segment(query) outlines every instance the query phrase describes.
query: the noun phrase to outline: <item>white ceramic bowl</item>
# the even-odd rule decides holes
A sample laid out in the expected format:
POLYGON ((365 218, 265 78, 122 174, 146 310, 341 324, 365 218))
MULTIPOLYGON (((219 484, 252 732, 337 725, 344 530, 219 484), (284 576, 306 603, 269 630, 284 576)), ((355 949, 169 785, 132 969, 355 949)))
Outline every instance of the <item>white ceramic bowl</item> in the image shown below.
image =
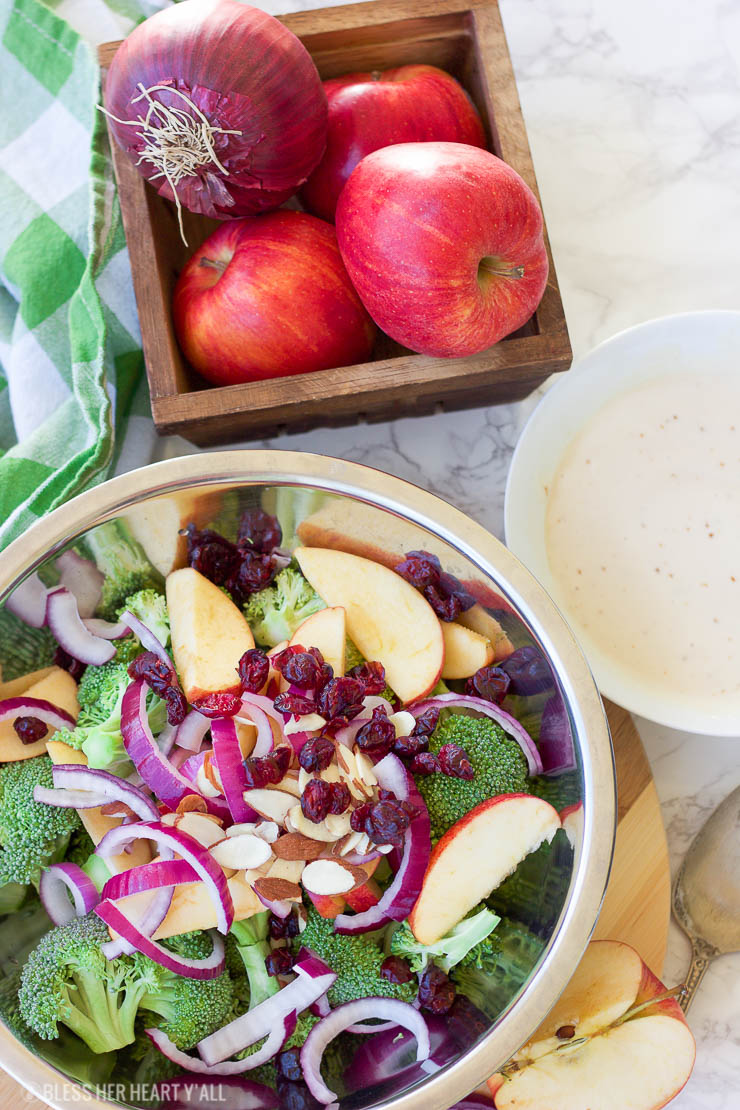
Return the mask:
POLYGON ((624 707, 655 722, 686 731, 719 736, 740 735, 740 719, 736 710, 715 698, 701 708, 679 705, 664 691, 655 690, 621 659, 616 658, 572 617, 549 567, 545 538, 547 492, 566 448, 586 423, 607 401, 633 388, 672 374, 723 373, 740 375, 740 311, 703 311, 664 317, 630 328, 604 342, 574 364, 573 368, 547 392, 525 426, 513 457, 506 488, 505 513, 506 543, 558 603, 580 641, 602 693, 624 707))

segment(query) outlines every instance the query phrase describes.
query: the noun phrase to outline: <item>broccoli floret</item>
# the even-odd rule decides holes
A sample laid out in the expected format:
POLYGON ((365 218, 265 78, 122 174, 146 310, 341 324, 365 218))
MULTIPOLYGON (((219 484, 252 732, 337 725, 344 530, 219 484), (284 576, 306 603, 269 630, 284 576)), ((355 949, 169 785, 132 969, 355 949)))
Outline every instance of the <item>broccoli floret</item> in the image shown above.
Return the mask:
POLYGON ((327 606, 293 563, 278 574, 272 585, 252 595, 244 606, 244 613, 254 635, 256 642, 265 647, 272 647, 285 640, 289 640, 300 624, 315 612, 327 606))
POLYGON ((492 1020, 496 1019, 522 987, 533 970, 545 946, 545 942, 522 925, 504 918, 500 922, 495 932, 496 948, 491 950, 481 966, 464 964, 452 968, 450 975, 458 991, 464 995, 492 1020))
MULTIPOLYGON (((229 936, 232 947, 228 965, 229 969, 238 968, 241 960, 241 975, 245 973, 248 981, 248 1001, 250 1010, 277 992, 280 987, 276 977, 268 975, 265 963, 265 959, 271 951, 268 939, 269 921, 269 911, 265 910, 250 917, 233 923, 229 936)), ((237 982, 236 989, 237 995, 243 997, 244 989, 237 982)))
POLYGON ((75 809, 51 806, 33 801, 34 786, 53 788, 52 763, 46 754, 24 760, 0 764, 0 884, 10 883, 38 885, 41 871, 51 863, 63 858, 71 834, 80 824, 80 819, 75 809))
POLYGON ((102 524, 86 535, 84 543, 87 553, 106 577, 102 590, 102 597, 96 613, 105 619, 116 621, 119 609, 127 598, 141 590, 153 589, 161 593, 164 580, 148 559, 143 548, 134 538, 123 521, 117 520, 102 524))
POLYGON ((65 854, 65 861, 76 864, 82 868, 88 861, 90 856, 95 853, 95 844, 84 827, 80 825, 81 826, 72 833, 67 850, 65 854))
MULTIPOLYGON (((158 1024, 179 1049, 186 1051, 227 1023, 232 1008, 234 994, 232 980, 225 970, 221 975, 213 979, 199 980, 172 973, 162 975, 156 990, 147 992, 140 1001, 140 1008, 158 1015, 164 1020, 158 1024)), ((212 950, 212 941, 206 933, 194 932, 169 939, 163 943, 178 955, 189 958, 204 958, 212 950)))
POLYGON ((131 1092, 122 1099, 123 1103, 147 1107, 155 1107, 160 1105, 160 1099, 157 1095, 156 1085, 167 1081, 182 1073, 181 1066, 171 1061, 152 1043, 145 1030, 153 1025, 151 1015, 140 1010, 135 1023, 135 1040, 117 1053, 116 1060, 117 1065, 116 1079, 131 1084, 131 1092))
POLYGON ((161 643, 166 648, 170 639, 170 625, 165 596, 159 591, 152 589, 144 589, 126 598, 118 613, 119 618, 125 611, 130 611, 134 616, 138 617, 161 643))
POLYGON ((55 639, 47 628, 37 629, 28 626, 5 607, 0 607, 0 660, 4 680, 9 681, 52 664, 57 646, 55 639))
POLYGON ((521 921, 545 940, 550 936, 563 907, 572 875, 573 851, 564 829, 559 829, 550 843, 545 842, 523 859, 514 872, 499 885, 486 901, 488 906, 496 912, 521 921))
MULTIPOLYGON (((123 776, 133 769, 125 749, 121 732, 121 706, 124 693, 131 680, 127 670, 128 662, 120 660, 118 654, 112 661, 100 666, 88 666, 80 681, 78 692, 80 711, 75 728, 58 730, 56 739, 84 752, 90 767, 104 769, 123 776)), ((167 721, 166 703, 149 691, 147 702, 149 724, 155 736, 163 729, 167 721)))
POLYGON ((330 1005, 334 1006, 360 998, 374 996, 390 997, 409 1002, 417 995, 417 984, 415 980, 400 984, 391 982, 380 975, 380 968, 387 956, 373 933, 346 935, 335 933, 333 922, 322 917, 315 909, 309 908, 306 928, 295 941, 297 948, 305 947, 311 950, 329 965, 338 977, 327 993, 330 1005))
POLYGON ((495 943, 493 932, 500 919, 488 909, 481 907, 466 917, 435 944, 425 945, 417 941, 407 922, 394 932, 391 941, 391 953, 407 960, 413 972, 422 972, 430 960, 448 973, 453 966, 464 964, 482 965, 487 958, 488 952, 495 943))
POLYGON ((459 713, 443 714, 430 740, 429 750, 437 754, 444 744, 455 743, 464 749, 475 771, 475 778, 468 781, 438 773, 416 776, 416 783, 429 811, 433 844, 454 824, 480 803, 497 794, 528 792, 528 768, 526 758, 518 744, 497 723, 486 717, 475 717, 459 713))
POLYGON ((538 776, 531 780, 530 788, 532 793, 547 801, 559 811, 582 800, 584 791, 582 777, 580 771, 574 770, 562 774, 556 777, 538 776))

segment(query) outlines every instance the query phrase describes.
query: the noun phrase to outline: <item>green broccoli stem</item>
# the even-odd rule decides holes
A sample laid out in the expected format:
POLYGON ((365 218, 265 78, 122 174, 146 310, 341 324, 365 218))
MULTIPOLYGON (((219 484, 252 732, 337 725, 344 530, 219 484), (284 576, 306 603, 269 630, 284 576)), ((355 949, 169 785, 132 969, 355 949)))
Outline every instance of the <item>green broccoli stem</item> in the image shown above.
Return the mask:
POLYGON ((134 1023, 142 992, 129 987, 125 992, 122 1003, 118 1005, 119 991, 108 991, 104 982, 94 973, 78 969, 71 977, 79 997, 74 997, 69 987, 64 986, 65 1004, 61 1019, 70 1029, 84 1040, 94 1053, 103 1053, 117 1050, 134 1041, 135 1037, 134 1023))
POLYGON ((237 949, 242 960, 248 977, 250 991, 249 1006, 250 1010, 279 991, 279 984, 276 977, 268 975, 265 960, 270 952, 269 944, 264 941, 246 945, 237 944, 237 949))

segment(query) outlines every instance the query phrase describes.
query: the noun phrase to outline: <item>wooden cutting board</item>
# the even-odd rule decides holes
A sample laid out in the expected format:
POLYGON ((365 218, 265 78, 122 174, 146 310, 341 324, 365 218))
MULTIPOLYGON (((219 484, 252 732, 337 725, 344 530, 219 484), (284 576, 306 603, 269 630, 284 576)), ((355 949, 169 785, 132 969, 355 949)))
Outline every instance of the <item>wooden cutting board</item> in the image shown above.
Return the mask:
MULTIPOLYGON (((612 872, 600 918, 594 934, 596 938, 622 940, 634 946, 654 972, 660 976, 665 956, 670 908, 670 878, 666 839, 657 794, 644 748, 629 713, 610 702, 605 702, 615 750, 618 785, 618 826, 612 872)), ((22 1105, 30 1110, 48 1110, 47 1105, 27 1093, 7 1075, 0 1075, 0 1107, 22 1105)))

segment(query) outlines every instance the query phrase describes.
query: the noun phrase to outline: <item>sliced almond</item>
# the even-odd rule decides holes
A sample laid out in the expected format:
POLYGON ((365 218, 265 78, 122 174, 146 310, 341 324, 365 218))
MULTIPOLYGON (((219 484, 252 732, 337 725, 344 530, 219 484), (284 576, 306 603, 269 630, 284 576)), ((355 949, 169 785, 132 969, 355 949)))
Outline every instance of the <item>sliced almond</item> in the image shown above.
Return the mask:
POLYGON ((341 778, 339 768, 333 761, 330 765, 319 773, 319 778, 329 783, 333 783, 341 781, 341 778))
POLYGON ((277 859, 310 861, 319 857, 323 846, 321 842, 299 833, 290 833, 279 837, 272 845, 273 852, 277 859))
POLYGON ((292 717, 284 726, 284 732, 286 736, 299 732, 316 732, 325 726, 327 720, 317 713, 311 713, 297 717, 292 717))
POLYGON ((252 868, 244 870, 242 874, 245 882, 253 886, 256 881, 260 878, 266 877, 269 873, 272 865, 275 861, 271 859, 257 868, 252 868))
POLYGON ((372 762, 368 756, 360 750, 356 750, 355 755, 357 770, 360 779, 366 786, 377 786, 377 778, 374 773, 372 762))
POLYGON ((159 822, 164 825, 174 827, 178 825, 182 815, 175 812, 167 812, 160 817, 159 822))
MULTIPOLYGON (((356 877, 348 866, 335 859, 320 859, 305 865, 301 880, 305 889, 313 894, 326 896, 347 893, 357 885, 356 877)), ((363 872, 363 882, 367 880, 363 872)))
POLYGON ((195 784, 201 794, 206 797, 215 797, 219 795, 220 791, 216 789, 207 775, 203 765, 198 769, 195 784))
MULTIPOLYGON (((366 834, 362 833, 359 840, 356 845, 354 850, 358 852, 361 855, 366 855, 370 850, 370 842, 369 838, 366 834)), ((373 849, 377 846, 373 845, 373 849)))
POLYGON ((247 869, 256 868, 267 862, 272 854, 270 845, 260 838, 249 834, 243 834, 239 836, 225 838, 211 849, 212 856, 221 866, 237 869, 247 869))
POLYGON ((225 831, 218 825, 199 812, 191 811, 180 816, 177 826, 178 830, 191 836, 205 847, 209 848, 225 838, 225 831))
POLYGON ((300 881, 305 865, 305 861, 299 860, 293 860, 273 859, 266 873, 271 878, 277 878, 296 883, 300 881))
POLYGON ((273 844, 278 838, 280 834, 280 830, 277 824, 273 821, 262 821, 255 826, 254 833, 269 844, 273 844))
POLYGON ((326 817, 324 822, 328 830, 337 838, 343 837, 351 831, 350 818, 350 812, 339 815, 330 814, 326 817))
MULTIPOLYGON (((124 802, 119 800, 107 803, 100 808, 100 813, 105 816, 118 817, 126 817, 140 819, 128 805, 124 802)), ((197 799, 197 795, 187 795, 188 798, 197 799)), ((178 812, 181 812, 179 805, 178 812)), ((180 805, 184 804, 181 801, 180 805)))
POLYGON ((353 779, 353 784, 360 797, 363 802, 373 798, 373 788, 358 778, 353 779))
POLYGON ((356 775, 356 764, 353 751, 344 744, 335 743, 335 749, 337 762, 340 770, 350 775, 356 775))
POLYGON ((312 780, 313 775, 301 767, 298 773, 298 783, 300 792, 299 797, 303 792, 308 782, 312 780))
POLYGON ((250 789, 244 792, 244 800, 264 818, 273 821, 280 826, 284 826, 286 815, 295 808, 295 797, 290 793, 276 789, 250 789))
POLYGON ((223 789, 213 751, 208 749, 204 755, 202 767, 206 777, 213 787, 218 793, 222 793, 223 789))
POLYGON ((382 854, 390 854, 394 850, 394 846, 390 844, 385 845, 376 845, 375 850, 382 854))
POLYGON ((245 834, 250 834, 254 835, 257 827, 256 823, 245 822, 235 824, 226 829, 226 836, 237 836, 245 834))
POLYGON ((302 791, 299 781, 299 776, 298 772, 292 771, 288 771, 278 785, 271 785, 266 789, 278 790, 290 794, 294 797, 300 798, 302 791))
POLYGON ((268 901, 279 901, 286 900, 298 902, 302 900, 302 894, 301 887, 297 884, 281 878, 266 877, 258 879, 253 885, 256 892, 268 901))
POLYGON ((361 832, 351 832, 348 836, 344 837, 339 843, 341 844, 340 855, 345 855, 352 851, 356 850, 359 843, 362 839, 364 834, 361 832))
POLYGON ((317 824, 308 820, 302 812, 300 805, 295 805, 289 812, 290 823, 294 832, 298 832, 312 839, 321 841, 326 843, 332 842, 337 838, 331 833, 323 822, 317 824))
POLYGON ((189 794, 182 798, 177 807, 177 813, 182 814, 193 812, 207 813, 207 804, 203 796, 193 794, 189 794))
POLYGON ((397 737, 410 735, 416 724, 416 718, 408 711, 402 710, 389 716, 389 720, 393 723, 397 737))

